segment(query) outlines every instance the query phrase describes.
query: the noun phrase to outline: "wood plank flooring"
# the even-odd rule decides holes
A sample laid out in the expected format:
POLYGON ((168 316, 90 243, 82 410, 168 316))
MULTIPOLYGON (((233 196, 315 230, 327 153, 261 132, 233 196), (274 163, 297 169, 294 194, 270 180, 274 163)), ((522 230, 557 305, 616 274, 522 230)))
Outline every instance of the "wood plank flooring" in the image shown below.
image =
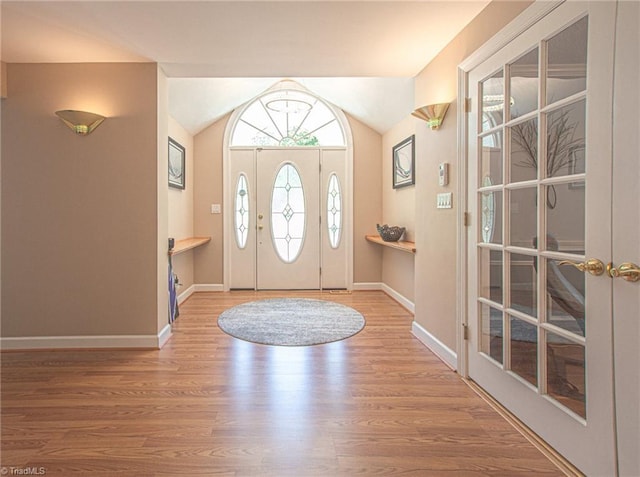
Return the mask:
POLYGON ((518 476, 562 475, 560 471, 410 333, 412 315, 382 292, 355 292, 349 295, 314 292, 232 292, 228 293, 196 293, 181 306, 172 337, 162 350, 138 351, 115 350, 12 352, 2 353, 2 442, 1 467, 18 469, 33 468, 51 476, 167 476, 190 475, 223 476, 518 476), (276 296, 299 296, 326 299, 354 307, 365 316, 366 326, 360 333, 344 341, 312 347, 276 347, 252 344, 225 335, 216 325, 217 316, 228 307, 251 300, 276 296))

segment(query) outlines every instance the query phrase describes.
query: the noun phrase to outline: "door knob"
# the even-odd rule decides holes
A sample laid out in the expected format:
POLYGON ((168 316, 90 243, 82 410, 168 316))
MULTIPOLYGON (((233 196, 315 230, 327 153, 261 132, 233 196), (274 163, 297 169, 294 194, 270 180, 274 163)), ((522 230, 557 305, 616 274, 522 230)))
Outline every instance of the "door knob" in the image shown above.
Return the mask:
POLYGON ((263 214, 258 214, 258 219, 261 219, 259 220, 263 219, 263 214))
POLYGON ((613 278, 619 277, 631 282, 635 282, 640 280, 640 267, 634 263, 626 262, 617 267, 613 267, 612 263, 607 264, 607 271, 609 275, 613 278))
POLYGON ((263 225, 261 223, 259 226, 258 224, 258 229, 261 230, 263 229, 263 225))
POLYGON ((603 275, 605 268, 603 262, 598 259, 590 259, 584 262, 576 262, 568 260, 559 261, 558 265, 570 265, 574 267, 583 272, 587 272, 595 276, 603 275))

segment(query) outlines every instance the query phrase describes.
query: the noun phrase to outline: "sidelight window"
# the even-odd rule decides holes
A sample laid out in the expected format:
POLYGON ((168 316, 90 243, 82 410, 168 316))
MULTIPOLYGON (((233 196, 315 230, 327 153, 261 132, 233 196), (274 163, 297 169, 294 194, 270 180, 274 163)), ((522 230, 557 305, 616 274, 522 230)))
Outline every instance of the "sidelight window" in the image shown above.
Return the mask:
POLYGON ((236 187, 235 202, 235 221, 236 241, 239 248, 244 249, 247 243, 249 227, 249 201, 248 182, 246 177, 244 174, 240 174, 236 187))
POLYGON ((334 249, 338 248, 340 242, 342 227, 342 198, 339 180, 336 174, 332 173, 329 180, 327 195, 327 228, 330 246, 334 249))

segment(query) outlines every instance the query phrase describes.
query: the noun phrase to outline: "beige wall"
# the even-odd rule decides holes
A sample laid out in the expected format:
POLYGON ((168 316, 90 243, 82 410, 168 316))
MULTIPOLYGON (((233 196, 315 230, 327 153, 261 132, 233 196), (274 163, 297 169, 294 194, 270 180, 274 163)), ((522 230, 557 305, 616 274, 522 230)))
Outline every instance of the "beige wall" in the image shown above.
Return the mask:
POLYGON ((194 138, 194 233, 198 236, 212 236, 211 242, 194 250, 194 279, 196 284, 223 285, 223 214, 211 214, 211 204, 220 204, 223 210, 223 143, 225 130, 230 114, 198 133, 194 138))
MULTIPOLYGON (((392 147, 414 134, 425 123, 412 116, 408 116, 383 135, 382 141, 381 166, 382 198, 382 222, 386 224, 402 226, 406 228, 404 240, 415 241, 416 189, 418 185, 393 189, 392 170, 392 147)), ((383 248, 382 267, 382 282, 410 301, 414 302, 414 256, 410 254, 389 248, 383 248)), ((416 148, 415 169, 421 168, 421 157, 416 148)))
POLYGON ((157 73, 156 64, 8 64, 8 96, 2 106, 2 337, 109 335, 155 335, 158 328, 158 256, 156 247, 158 228, 157 154, 158 150, 157 73), (61 109, 90 110, 109 118, 88 137, 77 136, 53 114, 61 109))
POLYGON ((357 120, 347 115, 353 136, 354 164, 353 183, 354 211, 353 215, 354 225, 354 283, 378 283, 382 281, 382 247, 366 241, 364 235, 376 234, 376 224, 382 222, 382 177, 380 173, 382 157, 382 136, 374 130, 357 120))
POLYGON ((466 58, 532 3, 524 1, 520 2, 492 2, 416 77, 415 108, 432 103, 452 102, 441 129, 434 131, 418 127, 416 133, 417 155, 420 159, 416 172, 416 203, 421 205, 416 210, 416 246, 417 250, 415 268, 415 320, 430 333, 452 350, 456 351, 456 299, 458 287, 455 281, 456 259, 456 216, 459 198, 454 194, 452 209, 436 209, 436 194, 440 192, 454 192, 457 186, 457 107, 456 103, 457 87, 457 66, 466 58), (448 162, 450 182, 446 187, 438 186, 438 164, 442 162, 448 162))
MULTIPOLYGON (((222 214, 210 214, 210 205, 215 203, 223 204, 222 190, 223 182, 223 148, 224 134, 230 115, 228 115, 194 136, 194 235, 212 236, 212 243, 194 250, 194 279, 196 284, 214 284, 218 285, 223 283, 223 231, 222 214)), ((364 235, 375 233, 375 224, 382 220, 381 180, 379 173, 381 153, 381 136, 371 128, 348 116, 354 143, 354 279, 355 283, 370 282, 380 283, 382 276, 381 250, 379 246, 373 245, 364 239, 364 235)))
MULTIPOLYGON (((168 117, 168 135, 185 148, 185 189, 183 190, 167 187, 168 199, 168 236, 176 239, 176 240, 194 236, 194 222, 193 218, 194 202, 194 167, 193 163, 194 149, 193 137, 176 121, 172 117, 168 117)), ((180 285, 177 293, 182 293, 194 284, 194 262, 193 257, 194 251, 188 251, 172 257, 172 261, 174 272, 178 276, 180 285)))
POLYGON ((0 62, 0 98, 6 98, 7 92, 7 72, 6 63, 2 62, 0 62))

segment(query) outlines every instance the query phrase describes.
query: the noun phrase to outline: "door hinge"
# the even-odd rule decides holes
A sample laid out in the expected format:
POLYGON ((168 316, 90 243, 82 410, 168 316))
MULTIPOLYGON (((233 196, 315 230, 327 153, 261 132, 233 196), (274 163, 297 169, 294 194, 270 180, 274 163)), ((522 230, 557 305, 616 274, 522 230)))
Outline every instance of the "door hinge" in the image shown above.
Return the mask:
POLYGON ((471 217, 469 212, 464 212, 464 216, 463 221, 465 227, 470 226, 471 222, 471 217))
POLYGON ((466 113, 470 113, 472 105, 471 98, 465 98, 464 108, 464 112, 466 113))
POLYGON ((467 324, 462 324, 463 330, 463 338, 465 341, 469 339, 469 329, 467 324))

